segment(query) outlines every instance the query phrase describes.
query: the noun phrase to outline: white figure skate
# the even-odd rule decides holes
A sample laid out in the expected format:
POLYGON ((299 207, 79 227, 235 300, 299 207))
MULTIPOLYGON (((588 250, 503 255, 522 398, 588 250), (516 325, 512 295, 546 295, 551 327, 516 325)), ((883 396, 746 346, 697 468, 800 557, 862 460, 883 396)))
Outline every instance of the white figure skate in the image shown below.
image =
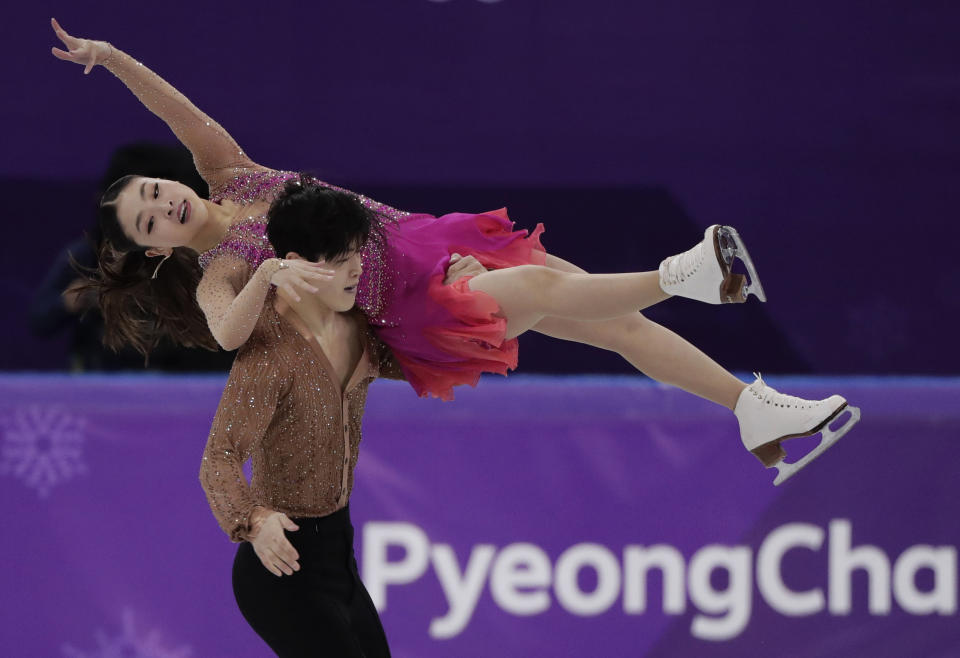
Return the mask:
POLYGON ((730 226, 712 225, 704 232, 704 239, 690 250, 663 260, 659 268, 661 288, 668 294, 685 297, 712 304, 745 302, 749 294, 753 294, 763 301, 767 300, 755 268, 743 242, 736 230, 730 226), (746 275, 733 273, 731 269, 735 259, 740 259, 748 271, 749 282, 746 275))
POLYGON ((735 408, 744 446, 768 468, 775 467, 779 470, 773 485, 780 485, 822 454, 848 432, 860 419, 860 409, 848 405, 843 397, 835 395, 823 400, 813 401, 783 394, 768 386, 757 374, 757 380, 741 393, 735 408), (818 446, 796 462, 790 463, 785 462, 786 453, 780 443, 788 439, 813 435, 821 431, 823 435, 818 446), (845 410, 851 415, 842 426, 835 430, 830 428, 830 423, 845 410))

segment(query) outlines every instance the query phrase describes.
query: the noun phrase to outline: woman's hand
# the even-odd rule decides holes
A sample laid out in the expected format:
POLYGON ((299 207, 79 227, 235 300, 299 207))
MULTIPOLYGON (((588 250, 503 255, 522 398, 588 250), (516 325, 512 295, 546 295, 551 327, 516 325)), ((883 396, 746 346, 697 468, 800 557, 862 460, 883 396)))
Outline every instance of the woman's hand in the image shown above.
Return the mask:
POLYGON ((276 576, 291 575, 300 569, 298 561, 299 554, 286 537, 284 531, 295 531, 300 528, 283 513, 268 510, 261 508, 255 508, 251 521, 251 531, 248 538, 263 566, 276 576))
POLYGON ((270 259, 260 266, 265 267, 269 261, 274 261, 270 265, 276 268, 270 277, 270 283, 282 289, 296 302, 302 301, 297 293, 297 289, 313 293, 319 292, 317 288, 311 283, 331 280, 335 272, 327 267, 323 260, 315 263, 300 259, 270 259))
POLYGON ((105 61, 111 53, 111 47, 107 42, 75 38, 66 33, 55 19, 51 17, 51 24, 57 36, 68 50, 64 51, 56 47, 52 48, 52 54, 59 59, 73 62, 84 66, 84 74, 88 74, 95 66, 105 61))

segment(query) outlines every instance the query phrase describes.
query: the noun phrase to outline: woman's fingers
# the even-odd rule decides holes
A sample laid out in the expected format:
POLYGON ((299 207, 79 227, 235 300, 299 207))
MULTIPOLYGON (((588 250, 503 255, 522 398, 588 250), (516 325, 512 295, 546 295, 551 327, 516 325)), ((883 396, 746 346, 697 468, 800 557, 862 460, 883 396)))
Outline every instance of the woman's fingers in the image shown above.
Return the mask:
POLYGON ((287 292, 294 301, 299 302, 301 301, 300 297, 295 291, 293 287, 288 283, 284 283, 280 286, 287 292))
POLYGON ((300 260, 294 260, 287 263, 292 263, 294 268, 304 272, 315 273, 319 273, 333 276, 336 272, 328 268, 322 261, 318 263, 312 263, 300 260))
POLYGON ((326 270, 304 269, 296 268, 289 268, 292 270, 296 270, 296 276, 318 280, 330 280, 336 272, 326 270))
POLYGON ((67 47, 71 49, 75 48, 77 40, 66 32, 58 23, 55 18, 51 18, 51 23, 56 34, 67 47))
POLYGON ((316 280, 321 280, 325 281, 333 278, 333 274, 329 274, 321 272, 303 272, 302 274, 304 277, 316 280))
POLYGON ((78 39, 66 33, 55 19, 51 17, 51 24, 57 36, 66 47, 67 51, 57 48, 51 48, 52 54, 59 59, 84 65, 84 74, 89 74, 96 65, 96 48, 91 41, 84 39, 78 39))
POLYGON ((313 286, 305 280, 301 278, 295 280, 296 285, 305 290, 312 293, 316 293, 320 290, 313 286))
POLYGON ((75 59, 70 53, 55 47, 51 49, 53 55, 59 59, 63 60, 72 61, 75 59))
POLYGON ((54 30, 57 37, 63 40, 68 36, 64 29, 63 29, 55 18, 51 17, 51 25, 54 30))

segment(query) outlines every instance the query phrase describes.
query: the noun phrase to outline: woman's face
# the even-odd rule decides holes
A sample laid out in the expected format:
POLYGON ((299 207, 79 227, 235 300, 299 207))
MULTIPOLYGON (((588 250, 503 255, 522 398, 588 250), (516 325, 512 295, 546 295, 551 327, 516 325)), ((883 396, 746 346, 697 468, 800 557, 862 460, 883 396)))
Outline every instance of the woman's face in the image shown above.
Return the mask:
POLYGON ((138 177, 129 182, 117 198, 116 202, 118 219, 125 234, 139 246, 159 248, 187 247, 207 220, 207 210, 201 199, 190 187, 175 181, 154 178, 138 177))

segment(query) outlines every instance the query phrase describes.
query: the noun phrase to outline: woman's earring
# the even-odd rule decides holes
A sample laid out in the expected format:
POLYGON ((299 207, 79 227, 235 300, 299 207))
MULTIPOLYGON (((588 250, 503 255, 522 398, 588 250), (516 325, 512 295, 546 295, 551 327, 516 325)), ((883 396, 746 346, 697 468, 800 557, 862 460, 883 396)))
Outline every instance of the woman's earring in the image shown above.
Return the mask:
POLYGON ((168 253, 162 258, 160 262, 155 269, 154 273, 152 275, 151 279, 156 279, 160 268, 163 264, 172 254, 168 253))

